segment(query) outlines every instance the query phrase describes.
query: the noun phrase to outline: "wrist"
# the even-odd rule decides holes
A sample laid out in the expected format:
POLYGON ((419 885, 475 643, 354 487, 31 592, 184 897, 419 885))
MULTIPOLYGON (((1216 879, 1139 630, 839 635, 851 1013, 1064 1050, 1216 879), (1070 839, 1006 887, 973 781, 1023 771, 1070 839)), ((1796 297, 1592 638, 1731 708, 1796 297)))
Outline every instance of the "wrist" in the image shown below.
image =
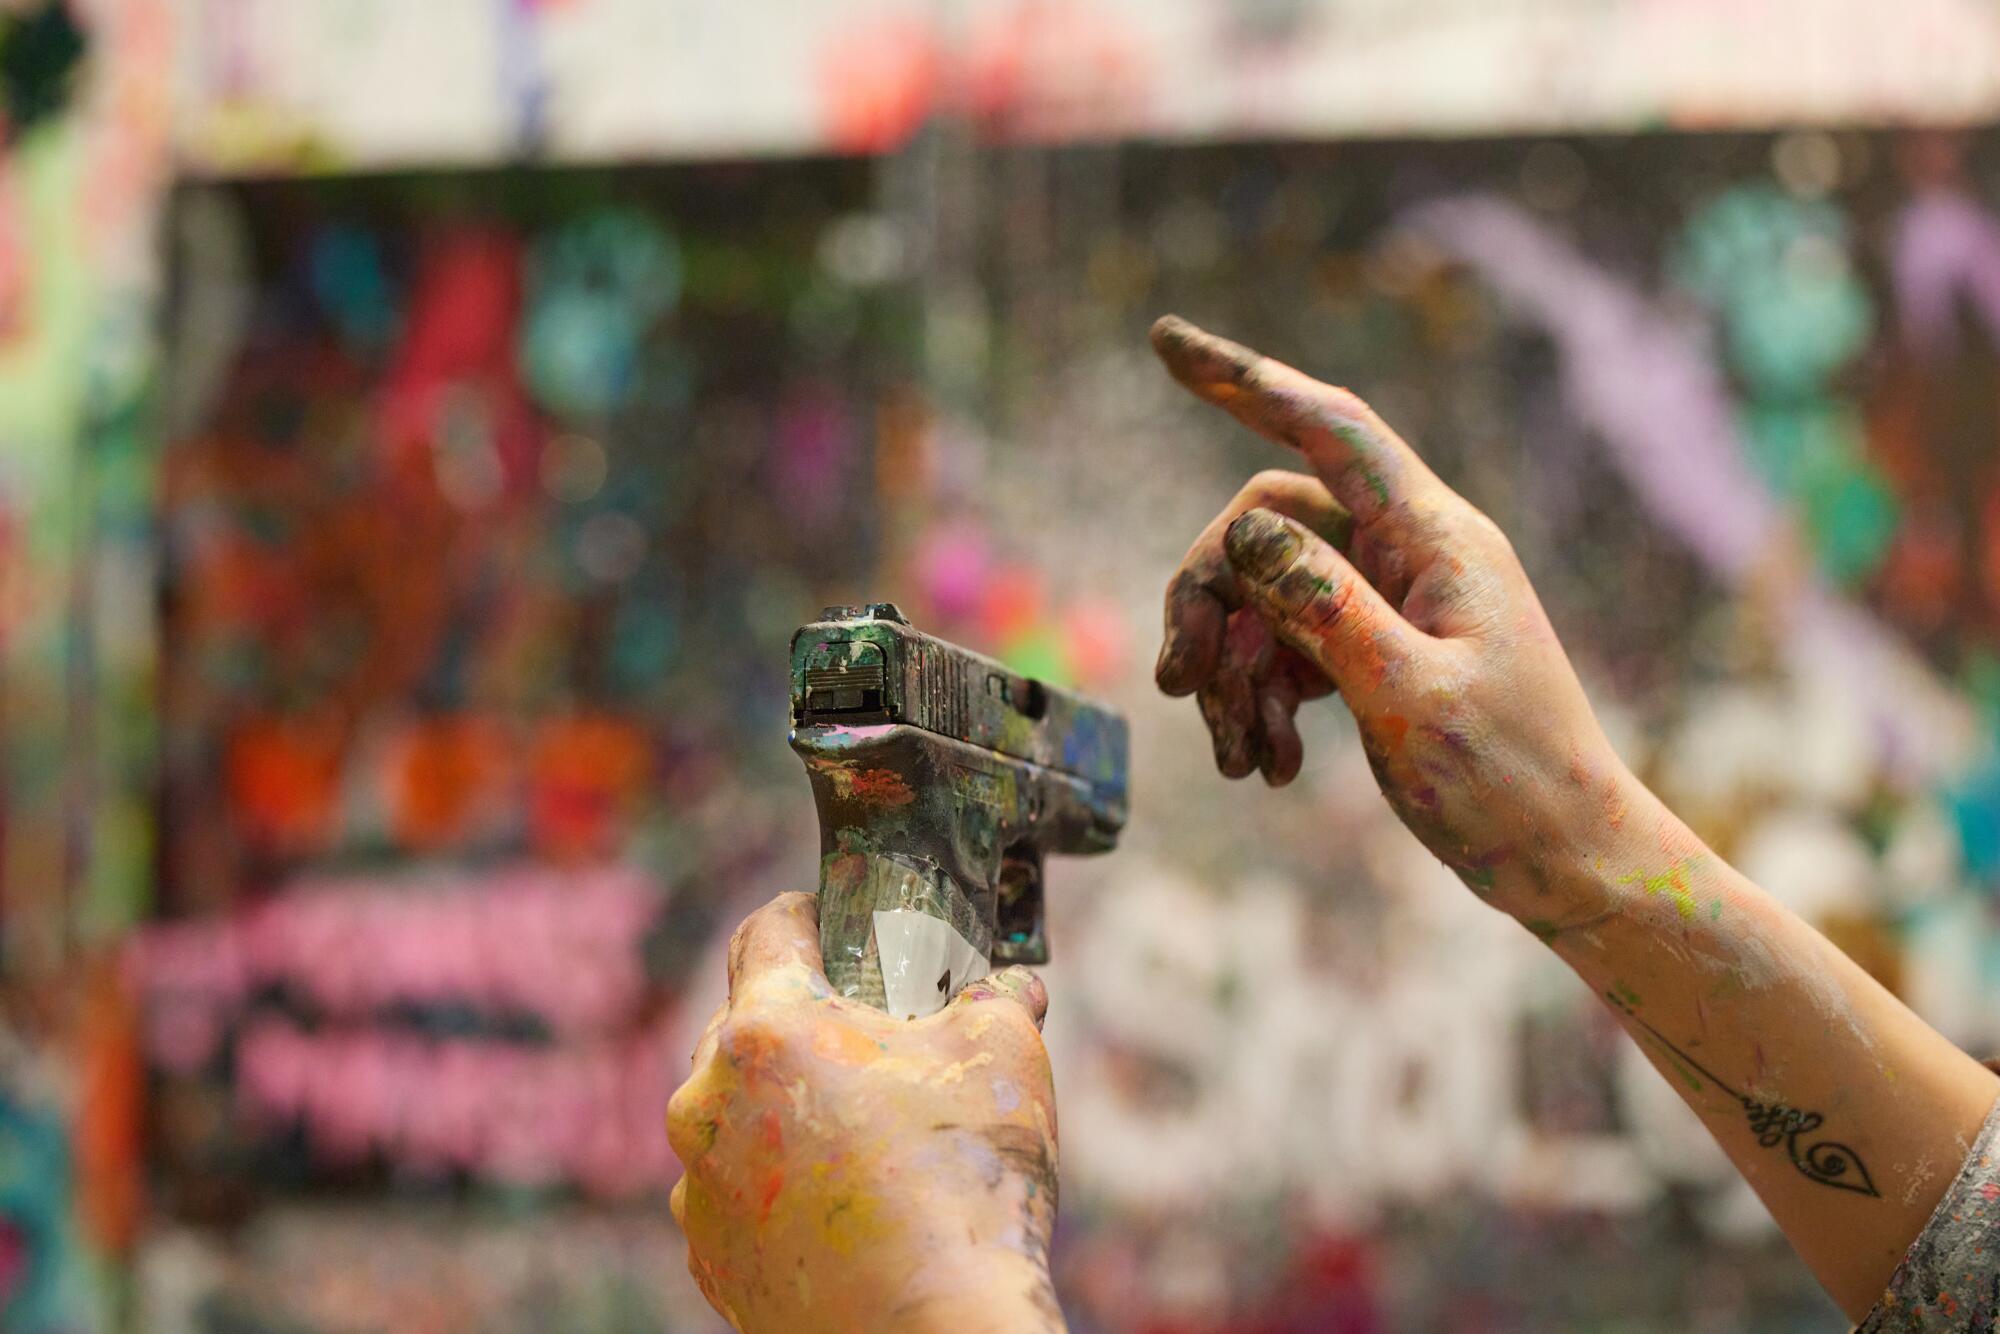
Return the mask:
POLYGON ((894 1328, 912 1334, 1047 1334, 1066 1330, 1047 1264, 1040 1258, 1005 1249, 982 1247, 951 1260, 929 1257, 919 1291, 899 1306, 894 1328))
POLYGON ((1494 895, 1494 903, 1546 941, 1553 931, 1590 921, 1649 897, 1665 900, 1684 916, 1693 908, 1690 878, 1712 853, 1622 761, 1580 801, 1543 823, 1532 847, 1506 882, 1506 893, 1494 895))

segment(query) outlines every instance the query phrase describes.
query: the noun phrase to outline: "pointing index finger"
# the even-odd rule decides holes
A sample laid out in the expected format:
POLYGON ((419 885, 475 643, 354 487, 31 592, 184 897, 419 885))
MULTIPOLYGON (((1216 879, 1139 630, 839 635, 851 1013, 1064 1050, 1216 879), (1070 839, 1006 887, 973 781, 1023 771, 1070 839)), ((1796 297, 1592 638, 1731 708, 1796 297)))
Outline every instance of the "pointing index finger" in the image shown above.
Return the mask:
POLYGON ((1413 450, 1356 396, 1234 342, 1211 334, 1175 315, 1167 315, 1154 322, 1150 337, 1156 352, 1175 379, 1199 397, 1226 410, 1260 435, 1301 451, 1334 495, 1365 525, 1398 504, 1445 489, 1413 450))

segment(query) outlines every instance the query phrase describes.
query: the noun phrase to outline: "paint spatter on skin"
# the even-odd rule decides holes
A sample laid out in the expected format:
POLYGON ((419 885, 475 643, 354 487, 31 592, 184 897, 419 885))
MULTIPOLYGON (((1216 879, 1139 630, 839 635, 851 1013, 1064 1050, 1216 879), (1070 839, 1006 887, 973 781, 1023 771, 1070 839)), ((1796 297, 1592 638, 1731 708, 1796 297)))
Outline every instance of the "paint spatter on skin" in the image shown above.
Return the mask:
POLYGON ((1647 895, 1665 895, 1671 900, 1682 919, 1691 919, 1696 915, 1697 904, 1689 879, 1687 866, 1683 862, 1653 876, 1640 871, 1621 878, 1619 884, 1638 884, 1647 895))
MULTIPOLYGON (((1365 464, 1356 462, 1352 470, 1359 476, 1363 483, 1374 496, 1379 504, 1385 507, 1389 504, 1389 489, 1385 478, 1375 469, 1365 464)), ((1342 431, 1342 435, 1352 440, 1359 434, 1342 431)))
POLYGON ((1545 944, 1553 943, 1562 929, 1548 919, 1536 918, 1527 920, 1524 924, 1529 931, 1545 944))
POLYGON ((1918 1195, 1936 1174, 1936 1166, 1929 1157, 1923 1157, 1911 1168, 1905 1171, 1906 1187, 1902 1201, 1906 1207, 1914 1204, 1918 1195))
POLYGON ((835 1253, 844 1256, 853 1256, 859 1247, 879 1237, 883 1228, 878 1216, 880 1203, 871 1195, 848 1189, 837 1189, 833 1169, 822 1162, 814 1166, 812 1173, 816 1187, 814 1203, 818 1209, 821 1235, 827 1247, 835 1253))
POLYGON ((1628 805, 1616 779, 1607 780, 1607 789, 1604 803, 1607 826, 1613 831, 1622 830, 1628 813, 1628 805))
POLYGON ((933 1088, 961 1082, 970 1071, 992 1064, 996 1058, 991 1051, 985 1051, 965 1060, 952 1063, 927 1081, 933 1088))
POLYGON ((1390 501, 1390 490, 1387 479, 1378 465, 1379 452, 1376 439, 1366 427, 1358 423, 1343 421, 1334 421, 1329 424, 1333 434, 1345 443, 1353 453, 1354 459, 1349 468, 1361 481, 1379 505, 1386 508, 1390 501))
POLYGON ((760 1188, 757 1218, 760 1225, 768 1223, 772 1211, 784 1188, 785 1178, 783 1168, 773 1168, 766 1176, 760 1188))
POLYGON ((834 1026, 823 1026, 813 1034, 812 1043, 814 1054, 820 1058, 843 1066, 859 1066, 875 1060, 886 1050, 886 1046, 863 1031, 853 1028, 834 1026))
POLYGON ((1723 900, 1719 897, 1711 902, 1709 914, 1710 920, 1719 920, 1723 911, 1723 900))
MULTIPOLYGON (((1689 935, 1693 956, 1704 968, 1721 974, 1721 980, 1737 991, 1760 991, 1776 986, 1795 986, 1824 1022, 1846 1028, 1865 1049, 1874 1052, 1877 1042, 1855 1014, 1852 1002, 1824 960, 1786 946, 1772 933, 1763 935, 1754 930, 1702 930, 1689 935)), ((1738 900, 1736 914, 1749 926, 1772 910, 1751 900, 1738 900)))
POLYGON ((1613 993, 1616 998, 1632 1008, 1639 1008, 1643 1003, 1638 994, 1628 984, 1617 980, 1613 985, 1613 993))
POLYGON ((1703 1090, 1703 1084, 1699 1077, 1682 1062, 1677 1056, 1670 1052, 1661 1052, 1666 1060, 1692 1091, 1699 1092, 1703 1090))
POLYGON ((1045 1194, 1051 1211, 1056 1207, 1058 1180, 1052 1139, 1046 1134, 1015 1125, 1000 1125, 985 1130, 984 1137, 995 1152, 1024 1178, 1030 1200, 1045 1194))
POLYGON ((1013 1112, 1019 1105, 1021 1097, 1019 1088, 1014 1082, 1003 1077, 996 1076, 990 1081, 997 1110, 1003 1113, 1013 1112))

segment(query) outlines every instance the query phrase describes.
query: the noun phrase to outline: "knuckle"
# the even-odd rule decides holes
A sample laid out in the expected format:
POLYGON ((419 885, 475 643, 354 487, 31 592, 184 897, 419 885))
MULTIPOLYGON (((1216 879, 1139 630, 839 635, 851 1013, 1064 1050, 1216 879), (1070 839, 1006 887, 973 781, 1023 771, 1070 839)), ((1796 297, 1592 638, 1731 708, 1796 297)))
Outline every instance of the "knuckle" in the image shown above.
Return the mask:
POLYGON ((1204 588, 1203 575, 1189 562, 1178 568, 1168 584, 1165 597, 1170 612, 1183 605, 1204 588))
POLYGON ((1316 570, 1297 565, 1279 576, 1272 584, 1272 593, 1280 605, 1298 615, 1337 615, 1345 603, 1344 586, 1338 582, 1330 580, 1316 570))
POLYGON ((1320 384, 1318 397, 1319 407, 1330 416, 1347 420, 1361 420, 1372 414, 1362 397, 1344 386, 1329 384, 1320 384))
MULTIPOLYGON (((1010 1046, 1030 1045, 1039 1046, 1042 1040, 1040 1030, 1028 1005, 1034 1003, 1025 998, 1019 1000, 1002 998, 997 998, 984 1004, 995 1017, 992 1027, 985 1031, 984 1039, 989 1041, 997 1040, 1010 1046)), ((1040 1003, 1045 1010, 1045 1000, 1040 1003)))
POLYGON ((1008 984, 1002 981, 995 993, 978 999, 953 1018, 955 1026, 977 1031, 981 1045, 989 1045, 996 1040, 1012 1045, 1024 1041, 1041 1042, 1040 1031, 1035 1018, 1035 1011, 1046 1012, 1047 996, 1039 979, 1032 978, 1024 983, 1008 984))
POLYGON ((1274 468, 1262 470, 1252 476, 1238 492, 1236 509, 1265 508, 1269 502, 1285 499, 1296 492, 1304 477, 1299 473, 1274 468))
POLYGON ((1506 541, 1505 533, 1494 520, 1482 510, 1468 504, 1465 517, 1473 529, 1492 539, 1506 541))
POLYGON ((790 1037, 785 1027, 772 1015, 758 1008, 740 1009, 719 1025, 716 1035, 718 1054, 733 1066, 769 1064, 786 1059, 789 1055, 790 1037))
POLYGON ((1511 541, 1502 528, 1488 515, 1475 507, 1467 506, 1463 522, 1469 536, 1490 551, 1510 557, 1515 553, 1511 541))
POLYGON ((713 1144, 718 1122, 711 1116, 705 1099, 692 1091, 693 1080, 675 1092, 669 1101, 667 1111, 667 1131, 670 1146, 687 1171, 692 1171, 695 1164, 713 1144))
POLYGON ((736 926, 731 935, 728 947, 728 963, 732 975, 740 968, 748 942, 761 916, 768 908, 760 908, 747 916, 736 926))

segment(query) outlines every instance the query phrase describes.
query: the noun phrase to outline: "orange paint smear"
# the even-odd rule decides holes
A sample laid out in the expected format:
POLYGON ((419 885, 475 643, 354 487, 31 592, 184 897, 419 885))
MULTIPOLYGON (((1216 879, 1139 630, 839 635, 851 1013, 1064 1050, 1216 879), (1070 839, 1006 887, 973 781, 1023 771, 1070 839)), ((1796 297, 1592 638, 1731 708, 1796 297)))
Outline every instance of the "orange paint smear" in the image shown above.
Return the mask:
POLYGON ((815 1033, 813 1041, 813 1052, 822 1059, 841 1065, 852 1066, 866 1064, 882 1055, 882 1048, 876 1040, 853 1028, 842 1026, 828 1026, 815 1033))
POLYGON ((856 799, 894 806, 909 804, 915 800, 915 793, 899 774, 890 769, 871 769, 854 773, 851 780, 851 792, 856 799))
POLYGON ((767 1222, 777 1199, 784 1187, 784 1173, 782 1168, 774 1168, 767 1177, 761 1189, 758 1215, 759 1223, 767 1222))

